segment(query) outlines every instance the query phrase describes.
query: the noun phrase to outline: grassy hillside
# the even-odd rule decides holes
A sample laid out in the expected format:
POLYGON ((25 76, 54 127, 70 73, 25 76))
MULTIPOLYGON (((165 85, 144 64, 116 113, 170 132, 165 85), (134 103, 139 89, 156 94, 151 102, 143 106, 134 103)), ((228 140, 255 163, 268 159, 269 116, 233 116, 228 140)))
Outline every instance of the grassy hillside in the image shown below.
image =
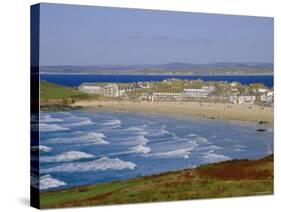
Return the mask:
POLYGON ((67 87, 58 85, 41 80, 40 83, 40 96, 41 100, 58 100, 70 98, 77 99, 83 99, 88 98, 88 95, 72 88, 67 87))
POLYGON ((149 176, 132 179, 125 181, 118 181, 110 183, 104 183, 88 186, 84 186, 70 189, 55 191, 41 193, 41 208, 52 208, 78 206, 103 205, 147 202, 180 200, 224 197, 273 194, 273 155, 257 160, 236 160, 205 165, 195 168, 149 176))

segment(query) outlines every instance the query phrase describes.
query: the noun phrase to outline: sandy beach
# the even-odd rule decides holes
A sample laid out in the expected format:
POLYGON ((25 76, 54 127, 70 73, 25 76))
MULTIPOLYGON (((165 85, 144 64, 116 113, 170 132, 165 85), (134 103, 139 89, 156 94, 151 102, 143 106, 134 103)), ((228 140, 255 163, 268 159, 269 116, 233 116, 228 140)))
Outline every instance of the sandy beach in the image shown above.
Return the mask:
POLYGON ((268 125, 273 126, 273 115, 274 109, 271 107, 263 107, 255 105, 245 105, 222 103, 210 103, 188 102, 143 102, 121 101, 79 101, 74 103, 74 106, 80 106, 91 110, 106 111, 131 112, 159 113, 173 115, 181 117, 185 116, 202 118, 211 119, 216 119, 234 121, 241 121, 252 122, 257 123, 261 121, 264 121, 268 123, 268 125))

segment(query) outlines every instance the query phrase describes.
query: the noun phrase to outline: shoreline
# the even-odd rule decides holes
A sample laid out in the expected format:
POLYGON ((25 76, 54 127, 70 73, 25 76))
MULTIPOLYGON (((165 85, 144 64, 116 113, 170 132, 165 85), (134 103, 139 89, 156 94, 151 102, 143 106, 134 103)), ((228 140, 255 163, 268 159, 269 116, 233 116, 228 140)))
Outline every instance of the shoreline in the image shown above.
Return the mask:
POLYGON ((254 105, 240 105, 225 103, 217 103, 195 102, 136 102, 130 101, 98 100, 93 100, 91 101, 87 100, 75 102, 72 106, 91 111, 98 111, 121 112, 139 112, 151 114, 162 114, 171 115, 182 118, 188 117, 193 118, 197 118, 209 120, 215 120, 232 121, 237 123, 242 122, 246 122, 254 124, 258 124, 261 122, 266 123, 266 126, 273 127, 274 123, 273 115, 274 113, 274 107, 265 107, 254 105))

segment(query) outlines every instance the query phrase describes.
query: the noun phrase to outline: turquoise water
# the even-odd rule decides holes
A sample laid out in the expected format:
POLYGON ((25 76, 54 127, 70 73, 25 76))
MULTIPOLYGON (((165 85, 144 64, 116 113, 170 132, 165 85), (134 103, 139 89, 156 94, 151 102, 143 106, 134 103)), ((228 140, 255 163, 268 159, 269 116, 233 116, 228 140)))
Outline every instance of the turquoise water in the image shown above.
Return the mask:
POLYGON ((273 133, 272 129, 262 132, 256 131, 258 126, 246 124, 242 125, 228 122, 214 120, 186 119, 165 116, 146 114, 99 112, 88 112, 76 111, 74 112, 44 112, 40 114, 40 186, 41 190, 61 189, 76 186, 124 179, 198 166, 202 164, 234 159, 249 158, 258 158, 273 153, 273 133))

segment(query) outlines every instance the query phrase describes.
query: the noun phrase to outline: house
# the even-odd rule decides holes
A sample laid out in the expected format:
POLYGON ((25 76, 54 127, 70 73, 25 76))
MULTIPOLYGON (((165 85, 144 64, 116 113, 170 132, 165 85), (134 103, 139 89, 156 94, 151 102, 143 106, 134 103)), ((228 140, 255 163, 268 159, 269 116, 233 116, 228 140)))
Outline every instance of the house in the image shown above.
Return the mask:
POLYGON ((138 99, 142 101, 148 101, 153 102, 154 101, 153 94, 154 93, 142 93, 139 97, 138 95, 138 99))
POLYGON ((112 83, 110 84, 109 84, 103 87, 103 92, 104 96, 109 97, 118 97, 119 93, 118 95, 118 88, 117 84, 112 83))
POLYGON ((271 92, 263 93, 261 94, 259 100, 264 103, 272 103, 274 98, 274 95, 272 91, 269 91, 271 92))
POLYGON ((240 95, 238 98, 238 104, 254 104, 255 99, 256 101, 256 96, 248 95, 240 95))
POLYGON ((229 97, 229 101, 234 104, 254 104, 255 100, 256 100, 256 96, 251 95, 247 94, 234 94, 229 97))
POLYGON ((204 89, 196 89, 190 88, 192 89, 184 89, 183 97, 184 96, 186 98, 191 98, 196 99, 207 98, 207 97, 209 93, 209 91, 204 89))
POLYGON ((258 88, 257 92, 258 91, 260 93, 266 93, 267 91, 267 89, 263 88, 258 88))
POLYGON ((78 87, 79 91, 90 94, 102 94, 103 92, 102 86, 98 85, 94 83, 83 83, 78 87))
POLYGON ((174 93, 170 92, 172 93, 166 92, 153 92, 153 96, 152 100, 155 101, 178 101, 182 100, 183 95, 181 94, 183 93, 174 93))
POLYGON ((203 86, 201 89, 205 90, 209 93, 215 90, 215 86, 203 86))

